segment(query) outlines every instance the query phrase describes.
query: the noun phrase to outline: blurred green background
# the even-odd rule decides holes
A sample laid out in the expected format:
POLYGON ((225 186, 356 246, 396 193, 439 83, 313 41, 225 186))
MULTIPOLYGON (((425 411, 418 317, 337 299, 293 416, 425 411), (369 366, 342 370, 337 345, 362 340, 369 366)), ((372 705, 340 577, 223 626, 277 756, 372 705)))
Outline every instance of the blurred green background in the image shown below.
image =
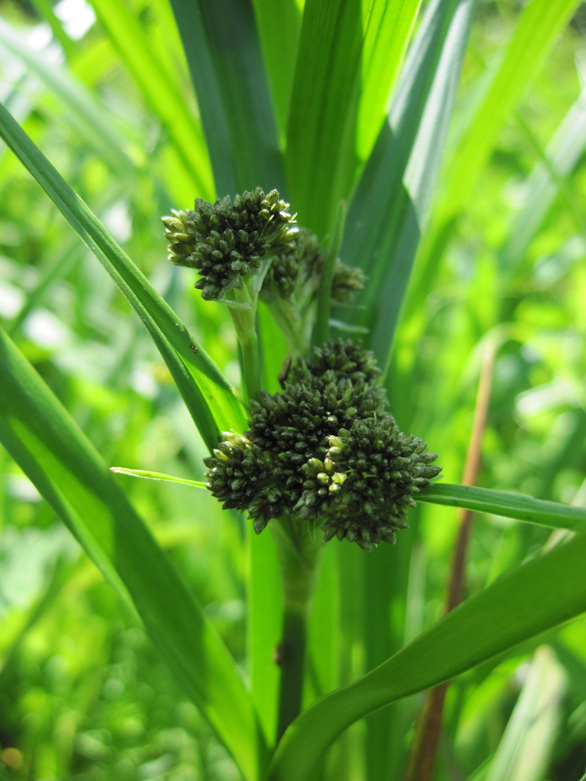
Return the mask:
MULTIPOLYGON (((563 502, 586 503, 586 173, 582 164, 586 142, 586 9, 581 6, 539 73, 501 129, 488 164, 451 238, 436 252, 437 274, 433 287, 398 331, 390 408, 404 428, 426 438, 441 457, 446 482, 460 483, 469 438, 480 362, 487 338, 498 345, 480 484, 563 502)), ((0 450, 0 779, 222 781, 240 778, 234 765, 154 652, 140 626, 6 453, 0 450)), ((11 2, 0 2, 0 99, 180 315, 233 383, 239 383, 235 336, 225 310, 201 301, 190 276, 168 264, 160 216, 204 193, 182 165, 168 125, 151 94, 136 76, 142 66, 123 60, 86 0, 11 2)), ((91 439, 107 463, 201 479, 205 449, 158 354, 119 292, 12 154, 0 144, 0 321, 91 439)), ((579 781, 586 769, 586 621, 579 620, 461 678, 450 688, 436 779, 579 781), (505 734, 521 736, 507 759, 505 734)), ((132 500, 196 591, 237 660, 245 658, 245 519, 225 514, 211 497, 186 487, 120 477, 132 500)), ((427 505, 414 512, 408 592, 394 596, 389 608, 403 615, 409 640, 440 617, 457 512, 427 505)), ((458 142, 518 18, 519 2, 483 0, 477 9, 444 162, 443 177, 458 153, 458 142)), ((549 537, 546 530, 481 515, 475 520, 468 567, 468 591, 476 592, 509 567, 536 553, 549 537)), ((179 84, 190 111, 197 112, 171 11, 165 0, 127 0, 148 45, 179 84)), ((363 722, 350 729, 330 759, 339 779, 365 778, 363 722)), ((343 681, 353 680, 370 667, 363 646, 342 619, 343 681)), ((347 552, 355 567, 387 566, 386 552, 347 552)), ((355 589, 351 577, 341 590, 366 618, 372 594, 355 589)), ((410 725, 420 697, 401 702, 403 724, 410 725)), ((277 344, 275 357, 285 357, 285 344, 277 344)))

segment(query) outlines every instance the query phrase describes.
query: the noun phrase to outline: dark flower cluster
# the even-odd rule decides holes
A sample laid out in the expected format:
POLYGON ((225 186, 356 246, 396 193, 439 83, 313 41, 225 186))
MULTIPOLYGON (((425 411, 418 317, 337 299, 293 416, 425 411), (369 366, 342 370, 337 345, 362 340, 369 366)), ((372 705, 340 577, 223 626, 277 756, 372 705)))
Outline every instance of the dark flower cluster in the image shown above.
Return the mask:
POLYGON ((356 420, 350 429, 341 429, 337 435, 329 438, 329 448, 322 463, 315 459, 305 467, 308 478, 304 484, 308 501, 318 501, 321 494, 327 488, 328 505, 324 512, 326 520, 322 527, 326 541, 334 537, 355 541, 365 549, 381 542, 395 543, 395 530, 407 527, 407 508, 415 505, 415 495, 424 487, 430 485, 430 479, 438 475, 442 468, 430 465, 438 456, 427 452, 427 445, 421 439, 401 433, 393 418, 388 415, 378 419, 356 420), (314 494, 317 500, 309 499, 314 494))
MULTIPOLYGON (((278 255, 273 261, 263 285, 265 295, 277 294, 282 300, 295 299, 300 305, 318 290, 327 255, 321 248, 317 238, 304 229, 300 229, 293 239, 293 248, 289 252, 278 255)), ((365 277, 360 269, 352 268, 337 260, 335 265, 331 291, 332 303, 339 305, 350 303, 356 291, 363 288, 365 277)))
POLYGON ((243 435, 227 434, 212 457, 204 461, 209 469, 207 486, 225 507, 248 511, 255 523, 255 531, 260 532, 272 518, 295 514, 321 527, 326 541, 334 537, 356 542, 366 550, 381 542, 395 542, 395 530, 406 527, 407 508, 413 505, 415 496, 442 468, 430 465, 438 456, 427 452, 427 445, 421 440, 401 433, 392 417, 385 410, 385 393, 377 384, 380 372, 371 353, 362 349, 361 342, 337 340, 315 349, 310 359, 298 361, 291 371, 285 390, 272 396, 263 394, 260 402, 253 402, 249 430, 243 435))
POLYGON ((172 216, 163 218, 169 243, 169 258, 174 264, 196 268, 201 276, 194 286, 202 291, 202 297, 207 300, 222 299, 232 288, 241 288, 245 277, 256 271, 267 258, 293 251, 292 241, 297 230, 294 217, 288 213, 289 205, 281 200, 277 189, 265 195, 261 187, 253 191, 237 195, 233 204, 229 196, 212 204, 196 198, 194 210, 172 211, 172 216))

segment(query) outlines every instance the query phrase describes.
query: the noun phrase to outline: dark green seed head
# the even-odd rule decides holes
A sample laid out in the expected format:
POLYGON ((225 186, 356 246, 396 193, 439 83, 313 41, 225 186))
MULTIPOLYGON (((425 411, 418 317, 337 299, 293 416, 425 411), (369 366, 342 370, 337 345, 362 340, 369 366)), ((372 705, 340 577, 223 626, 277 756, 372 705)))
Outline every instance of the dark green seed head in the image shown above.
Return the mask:
POLYGON ((169 240, 169 259, 175 264, 196 268, 201 276, 195 286, 202 291, 202 297, 207 300, 221 299, 230 289, 242 287, 242 279, 257 270, 267 255, 290 252, 293 246, 292 241, 297 230, 294 217, 288 213, 289 205, 280 199, 278 191, 274 190, 266 195, 260 187, 252 192, 246 192, 236 197, 233 204, 229 196, 212 204, 196 198, 194 210, 173 211, 171 217, 162 217, 166 228, 165 234, 169 240))
POLYGON ((320 524, 326 541, 335 537, 355 542, 367 551, 382 542, 395 543, 397 529, 406 528, 408 508, 415 505, 415 497, 442 469, 431 464, 438 456, 427 452, 427 445, 420 439, 402 433, 391 415, 385 411, 385 393, 375 384, 380 374, 371 353, 363 350, 360 342, 329 341, 315 351, 309 360, 295 362, 284 391, 273 395, 262 393, 259 401, 252 401, 249 430, 243 435, 226 434, 212 457, 205 460, 209 469, 207 487, 229 507, 246 510, 255 521, 255 531, 261 531, 271 518, 295 513, 312 524, 320 524))

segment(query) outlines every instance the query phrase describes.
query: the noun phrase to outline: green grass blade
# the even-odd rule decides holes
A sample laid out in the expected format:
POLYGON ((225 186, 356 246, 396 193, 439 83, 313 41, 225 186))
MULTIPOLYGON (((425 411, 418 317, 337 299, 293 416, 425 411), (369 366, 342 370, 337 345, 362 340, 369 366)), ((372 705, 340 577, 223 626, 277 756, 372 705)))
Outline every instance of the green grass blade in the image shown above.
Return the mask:
POLYGON ((499 781, 510 778, 516 781, 541 781, 546 775, 550 757, 562 716, 560 709, 566 683, 564 671, 550 648, 542 645, 536 652, 532 661, 520 695, 508 723, 486 777, 486 781, 499 781))
POLYGON ((583 154, 586 144, 586 93, 583 92, 567 113, 552 139, 545 152, 551 170, 540 160, 527 179, 526 186, 528 197, 527 201, 515 219, 509 235, 500 253, 502 269, 505 274, 510 274, 518 267, 531 243, 539 231, 563 185, 566 177, 573 171, 583 154))
POLYGON ((323 270, 318 293, 317 312, 314 334, 314 344, 319 346, 325 343, 329 338, 330 327, 331 293, 335 265, 339 254, 343 238, 346 212, 346 201, 341 201, 338 207, 333 234, 323 270))
POLYGON ((486 163, 504 121, 527 86, 534 77, 578 4, 578 0, 532 0, 524 8, 513 36, 507 48, 504 59, 457 149, 450 170, 448 185, 440 208, 443 222, 463 210, 473 192, 476 181, 486 163))
POLYGON ((278 709, 277 711, 280 674, 280 669, 274 659, 276 648, 281 639, 283 610, 281 578, 275 542, 270 533, 256 535, 250 521, 247 525, 248 543, 248 610, 247 647, 252 696, 270 746, 274 745, 276 738, 278 709))
POLYGON ((388 96, 403 56, 419 4, 417 0, 363 2, 355 0, 340 4, 321 0, 307 0, 305 5, 289 117, 286 159, 292 198, 302 224, 325 238, 334 225, 337 202, 348 198, 360 163, 368 156, 384 119, 388 96))
POLYGON ((552 528, 579 530, 586 525, 586 509, 538 499, 529 496, 475 487, 437 483, 422 491, 418 496, 419 501, 467 509, 515 519, 552 528))
POLYGON ((333 226, 337 204, 347 197, 357 169, 356 133, 360 92, 361 57, 363 43, 362 4, 359 0, 350 0, 344 3, 333 3, 326 0, 309 0, 305 3, 290 110, 287 137, 286 164, 292 200, 301 225, 315 232, 324 239, 333 226))
POLYGON ((199 0, 171 0, 196 93, 214 176, 218 196, 231 195, 260 186, 267 190, 277 188, 283 195, 286 190, 274 110, 272 104, 252 7, 250 0, 216 0, 212 3, 199 0))
POLYGON ((236 760, 247 780, 256 781, 264 762, 264 747, 253 707, 234 661, 202 610, 129 502, 93 447, 30 365, 0 329, 0 439, 8 451, 67 526, 97 565, 123 595, 130 598, 155 646, 236 760))
MULTIPOLYGON (((247 623, 247 653, 252 695, 270 745, 274 745, 276 739, 280 669, 274 660, 276 647, 281 639, 283 611, 281 578, 276 545, 271 533, 255 534, 249 520, 247 527, 248 588, 247 599, 248 618, 247 623)), ((288 352, 288 345, 282 332, 275 323, 267 306, 261 300, 257 315, 257 324, 261 354, 263 389, 272 394, 281 390, 278 376, 288 352)))
POLYGON ((212 173, 204 136, 198 121, 190 111, 177 85, 171 81, 165 69, 157 59, 137 18, 130 12, 125 3, 117 0, 92 0, 92 4, 101 23, 144 97, 165 128, 186 170, 192 179, 196 195, 208 200, 213 199, 214 189, 212 173))
POLYGON ((384 126, 361 178, 349 209, 346 236, 342 252, 344 262, 362 267, 369 279, 359 303, 363 308, 358 311, 358 323, 370 329, 370 344, 381 361, 386 360, 427 212, 453 104, 453 99, 468 38, 471 19, 475 4, 474 0, 437 0, 428 7, 398 84, 388 122, 384 126))
POLYGON ((473 596, 402 650, 359 681, 324 698, 299 717, 289 728, 276 752, 269 777, 271 781, 304 781, 318 759, 335 738, 348 726, 369 713, 393 701, 424 690, 450 679, 542 632, 575 617, 586 610, 586 581, 584 577, 584 562, 586 555, 586 535, 578 535, 569 542, 526 564, 510 570, 480 594, 473 596))
POLYGON ((241 405, 232 388, 208 355, 193 341, 186 328, 141 272, 117 244, 88 207, 67 184, 4 107, 0 105, 0 135, 38 182, 75 230, 104 266, 141 319, 171 371, 193 419, 209 449, 215 448, 220 430, 232 428, 241 431, 245 421, 241 405))
POLYGON ((357 142, 358 156, 360 160, 368 159, 385 118, 389 95, 398 73, 420 4, 420 0, 374 0, 365 8, 363 21, 364 31, 364 40, 361 58, 361 93, 358 117, 357 142))
POLYGON ((42 272, 35 288, 30 291, 23 306, 7 327, 7 333, 12 338, 17 332, 31 312, 43 302, 45 296, 55 282, 65 277, 79 259, 80 255, 80 245, 76 238, 72 236, 70 242, 60 249, 58 256, 50 262, 42 272))
POLYGON ((50 0, 32 0, 32 4, 35 8, 39 15, 47 21, 55 38, 59 43, 64 53, 68 59, 75 55, 75 44, 72 39, 68 36, 63 27, 61 22, 54 12, 53 5, 50 0))
POLYGON ((513 36, 508 45, 503 59, 459 143, 451 162, 445 190, 435 209, 431 227, 427 233, 404 309, 406 319, 416 313, 420 301, 426 296, 432 285, 445 247, 458 217, 472 197, 477 180, 486 164, 505 120, 528 85, 536 75, 560 33, 578 4, 577 0, 533 0, 524 7, 513 36))
POLYGON ((283 142, 285 135, 301 25, 301 14, 295 0, 282 0, 278 4, 271 0, 252 0, 259 35, 263 52, 279 129, 279 134, 283 142))
POLYGON ((187 485, 192 487, 203 488, 206 486, 205 482, 194 481, 173 476, 161 473, 143 470, 135 470, 123 467, 110 467, 110 471, 119 474, 157 481, 169 482, 187 485))
POLYGON ((0 43, 11 55, 20 60, 29 72, 35 75, 65 110, 69 119, 100 155, 120 177, 123 181, 129 179, 128 184, 137 186, 137 168, 125 152, 126 141, 117 131, 111 114, 93 98, 91 94, 65 70, 57 65, 48 63, 44 57, 26 44, 22 37, 7 23, 0 18, 0 43))

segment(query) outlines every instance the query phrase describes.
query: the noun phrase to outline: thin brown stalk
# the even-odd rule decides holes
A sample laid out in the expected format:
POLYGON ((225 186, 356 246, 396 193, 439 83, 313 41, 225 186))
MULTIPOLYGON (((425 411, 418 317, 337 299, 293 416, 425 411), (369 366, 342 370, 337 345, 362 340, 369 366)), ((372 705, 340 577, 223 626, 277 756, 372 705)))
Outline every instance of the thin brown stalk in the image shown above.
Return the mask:
MULTIPOLYGON (((449 681, 430 690, 426 694, 416 721, 414 738, 403 781, 431 781, 435 765, 445 699, 449 681)), ((485 349, 476 400, 473 426, 464 469, 462 484, 473 487, 477 482, 480 469, 482 438, 486 424, 495 351, 495 343, 489 342, 485 349)), ((445 604, 445 613, 450 612, 461 602, 465 584, 466 560, 473 515, 471 510, 459 509, 458 514, 458 530, 453 550, 445 604)))

